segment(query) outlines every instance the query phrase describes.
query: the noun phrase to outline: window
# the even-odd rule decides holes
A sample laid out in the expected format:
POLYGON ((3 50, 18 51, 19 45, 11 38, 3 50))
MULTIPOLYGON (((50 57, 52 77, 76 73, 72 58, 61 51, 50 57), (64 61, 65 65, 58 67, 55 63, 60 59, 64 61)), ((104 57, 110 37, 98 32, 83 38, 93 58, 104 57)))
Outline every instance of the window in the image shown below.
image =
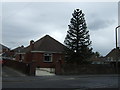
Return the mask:
POLYGON ((107 60, 110 61, 110 57, 107 57, 107 60))
POLYGON ((113 61, 113 57, 111 57, 111 61, 113 61))
POLYGON ((52 62, 52 54, 44 54, 44 62, 52 62))

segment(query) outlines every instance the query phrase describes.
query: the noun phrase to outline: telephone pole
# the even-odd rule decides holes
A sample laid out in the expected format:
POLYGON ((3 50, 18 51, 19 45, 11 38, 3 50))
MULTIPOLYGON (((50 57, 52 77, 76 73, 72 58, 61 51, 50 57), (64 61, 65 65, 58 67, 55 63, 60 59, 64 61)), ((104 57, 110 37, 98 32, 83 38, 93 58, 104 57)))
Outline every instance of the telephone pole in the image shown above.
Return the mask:
POLYGON ((120 25, 115 28, 116 40, 116 72, 118 75, 118 35, 117 30, 120 26, 120 25))

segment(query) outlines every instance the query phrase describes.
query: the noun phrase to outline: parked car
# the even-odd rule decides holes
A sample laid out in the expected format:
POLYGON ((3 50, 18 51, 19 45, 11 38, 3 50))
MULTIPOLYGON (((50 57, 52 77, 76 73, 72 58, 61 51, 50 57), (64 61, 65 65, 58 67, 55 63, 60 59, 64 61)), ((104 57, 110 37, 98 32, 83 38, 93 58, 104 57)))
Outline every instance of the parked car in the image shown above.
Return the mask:
POLYGON ((3 60, 0 56, 0 65, 4 66, 5 62, 5 60, 3 60))
POLYGON ((2 60, 0 58, 0 66, 2 64, 2 60))

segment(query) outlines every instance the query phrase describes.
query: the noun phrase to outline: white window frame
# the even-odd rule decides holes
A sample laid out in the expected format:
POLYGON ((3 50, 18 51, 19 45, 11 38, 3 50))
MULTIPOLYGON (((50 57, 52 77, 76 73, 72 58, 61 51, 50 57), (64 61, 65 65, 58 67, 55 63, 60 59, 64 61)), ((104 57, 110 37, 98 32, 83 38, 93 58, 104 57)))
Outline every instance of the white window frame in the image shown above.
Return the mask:
POLYGON ((107 57, 107 61, 110 61, 110 57, 107 57))
POLYGON ((52 62, 53 61, 52 58, 53 55, 50 53, 44 53, 44 60, 42 61, 47 62, 52 62), (45 58, 45 56, 50 56, 51 61, 50 59, 50 61, 46 61, 45 58))
POLYGON ((111 57, 111 61, 113 61, 113 57, 111 57))

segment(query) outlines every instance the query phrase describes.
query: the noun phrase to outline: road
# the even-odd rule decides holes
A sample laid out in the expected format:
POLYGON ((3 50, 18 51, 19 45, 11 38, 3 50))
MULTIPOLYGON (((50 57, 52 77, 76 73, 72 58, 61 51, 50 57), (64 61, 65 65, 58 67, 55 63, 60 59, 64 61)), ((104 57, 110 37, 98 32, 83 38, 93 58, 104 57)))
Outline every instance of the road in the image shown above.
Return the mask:
POLYGON ((84 90, 90 88, 117 88, 118 86, 118 76, 116 75, 78 75, 74 76, 76 75, 67 76, 61 75, 63 76, 58 75, 46 76, 35 76, 37 77, 31 76, 26 76, 23 74, 21 74, 15 71, 12 72, 12 69, 4 68, 3 69, 3 79, 2 84, 3 88, 80 88, 80 90, 84 90))

